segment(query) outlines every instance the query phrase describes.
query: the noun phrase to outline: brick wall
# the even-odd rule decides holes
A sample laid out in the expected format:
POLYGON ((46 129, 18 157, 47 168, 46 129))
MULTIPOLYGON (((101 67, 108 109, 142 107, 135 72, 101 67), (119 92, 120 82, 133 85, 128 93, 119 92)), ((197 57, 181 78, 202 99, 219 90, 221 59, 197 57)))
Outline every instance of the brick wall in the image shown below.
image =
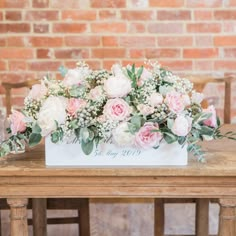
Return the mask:
MULTIPOLYGON (((217 76, 235 73, 236 63, 236 0, 97 0, 0 0, 0 80, 12 82, 40 77, 47 72, 56 72, 60 65, 74 66, 74 62, 83 59, 90 64, 92 68, 109 68, 114 62, 127 63, 142 63, 144 58, 156 59, 172 70, 182 74, 209 74, 217 76)), ((218 94, 223 92, 223 86, 214 89, 218 94)), ((21 103, 23 99, 16 98, 14 102, 21 103)), ((217 108, 222 109, 222 101, 217 108)), ((0 93, 4 92, 0 86, 0 93)), ((22 91, 17 94, 20 96, 22 91)))

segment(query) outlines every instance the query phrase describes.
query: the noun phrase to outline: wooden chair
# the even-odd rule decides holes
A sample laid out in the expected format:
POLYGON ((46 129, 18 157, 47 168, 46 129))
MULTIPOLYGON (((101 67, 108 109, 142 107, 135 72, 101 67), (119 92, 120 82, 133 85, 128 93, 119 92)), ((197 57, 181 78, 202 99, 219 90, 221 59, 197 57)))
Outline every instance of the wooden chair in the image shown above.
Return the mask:
MULTIPOLYGON (((209 226, 209 205, 210 201, 213 202, 217 202, 217 199, 198 199, 194 198, 190 199, 175 199, 177 198, 166 199, 160 198, 162 199, 154 199, 154 213, 155 227, 154 232, 155 230, 155 236, 164 236, 164 215, 165 217, 164 208, 164 203, 196 203, 196 213, 195 232, 196 236, 208 236, 209 234, 208 230, 209 226)), ((187 77, 194 85, 194 89, 198 92, 202 92, 208 83, 224 83, 225 87, 224 92, 224 123, 229 124, 231 120, 231 84, 234 79, 233 77, 216 78, 205 76, 191 76, 187 77)), ((202 104, 203 108, 207 106, 207 99, 202 104)))
MULTIPOLYGON (((28 219, 28 225, 33 225, 33 230, 34 236, 47 236, 47 230, 46 228, 47 224, 78 224, 78 236, 90 236, 89 213, 89 199, 56 199, 52 198, 44 199, 38 199, 32 198, 34 199, 30 199, 28 208, 32 210, 32 219, 28 219), (78 214, 74 217, 61 218, 47 218, 46 213, 46 209, 58 209, 56 210, 76 209, 78 214)), ((29 80, 24 82, 18 83, 2 83, 2 85, 5 89, 6 107, 6 112, 8 116, 11 112, 12 102, 12 89, 25 88, 31 88, 35 84, 39 83, 39 80, 29 80)), ((1 199, 0 202, 0 209, 9 209, 7 204, 5 200, 1 199)), ((1 236, 1 217, 0 219, 0 236, 1 236)))

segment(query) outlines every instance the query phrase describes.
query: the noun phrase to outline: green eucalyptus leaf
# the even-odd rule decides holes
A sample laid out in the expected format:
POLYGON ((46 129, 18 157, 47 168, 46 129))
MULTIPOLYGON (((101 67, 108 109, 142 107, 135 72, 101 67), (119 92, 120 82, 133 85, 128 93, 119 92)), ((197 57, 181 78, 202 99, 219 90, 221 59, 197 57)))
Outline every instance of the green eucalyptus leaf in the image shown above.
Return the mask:
POLYGON ((32 147, 40 143, 40 142, 42 138, 41 134, 36 133, 32 133, 31 135, 30 133, 29 140, 29 146, 32 147))
POLYGON ((85 142, 82 140, 81 143, 81 147, 84 153, 87 155, 91 154, 92 150, 93 152, 93 147, 94 145, 93 141, 85 142))
POLYGON ((141 76, 143 72, 143 68, 145 67, 142 66, 138 69, 137 74, 137 78, 138 80, 141 76))
POLYGON ((40 126, 36 123, 32 126, 32 133, 36 133, 40 134, 42 130, 41 130, 40 126))
POLYGON ((164 140, 169 144, 173 143, 178 140, 178 137, 173 134, 167 132, 165 133, 164 133, 163 137, 164 135, 164 140))

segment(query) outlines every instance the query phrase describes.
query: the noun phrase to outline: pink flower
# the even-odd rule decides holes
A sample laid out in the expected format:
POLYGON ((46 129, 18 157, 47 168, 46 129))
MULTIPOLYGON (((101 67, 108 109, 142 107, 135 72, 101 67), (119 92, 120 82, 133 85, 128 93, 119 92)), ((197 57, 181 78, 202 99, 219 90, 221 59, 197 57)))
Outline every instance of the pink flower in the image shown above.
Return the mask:
POLYGON ((173 125, 171 129, 172 132, 178 136, 186 136, 189 132, 191 129, 192 123, 192 119, 189 117, 184 117, 183 115, 179 115, 175 120, 173 125))
POLYGON ((154 92, 156 93, 152 93, 149 99, 149 102, 151 106, 155 107, 159 105, 163 102, 163 97, 160 93, 154 92))
POLYGON ((129 117, 131 112, 131 108, 129 106, 127 102, 126 103, 123 99, 115 98, 117 99, 112 99, 108 100, 104 107, 104 111, 103 112, 105 116, 109 119, 119 121, 124 120, 128 117, 129 117))
POLYGON ((41 84, 37 84, 33 85, 31 90, 30 91, 28 95, 28 98, 33 99, 39 100, 44 97, 47 93, 47 88, 43 83, 41 84))
POLYGON ((153 130, 157 130, 159 128, 158 124, 155 124, 151 122, 148 122, 144 124, 136 134, 135 137, 135 146, 137 147, 146 149, 158 146, 162 138, 162 134, 159 132, 153 132, 153 130))
POLYGON ((86 102, 85 100, 81 99, 74 98, 70 98, 68 101, 68 103, 66 109, 68 113, 72 116, 77 116, 77 112, 81 109, 85 107, 87 103, 86 102))
POLYGON ((103 95, 104 97, 102 86, 96 86, 96 87, 90 90, 89 95, 89 99, 97 101, 96 100, 102 99, 101 98, 103 95))
POLYGON ((137 107, 138 111, 139 110, 142 115, 146 116, 151 114, 154 113, 154 108, 148 105, 143 104, 139 104, 137 107))
POLYGON ((15 135, 19 132, 20 132, 20 133, 25 131, 26 129, 25 117, 22 113, 17 111, 13 111, 9 118, 10 118, 10 123, 11 121, 10 127, 12 134, 15 135))
POLYGON ((167 93, 165 100, 165 101, 168 106, 170 110, 171 111, 175 113, 180 113, 184 110, 185 106, 185 103, 180 93, 174 91, 170 91, 172 92, 167 93))
POLYGON ((205 113, 209 113, 212 114, 211 117, 203 121, 203 123, 207 126, 213 127, 213 128, 217 127, 217 119, 215 107, 213 105, 209 106, 207 109, 203 109, 204 114, 205 113))

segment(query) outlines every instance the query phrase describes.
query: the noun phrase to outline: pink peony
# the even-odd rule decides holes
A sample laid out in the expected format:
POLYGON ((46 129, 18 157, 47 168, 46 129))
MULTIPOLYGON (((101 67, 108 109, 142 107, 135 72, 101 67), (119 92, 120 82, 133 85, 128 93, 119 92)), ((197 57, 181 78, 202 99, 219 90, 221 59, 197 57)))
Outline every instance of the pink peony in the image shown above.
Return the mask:
POLYGON ((192 119, 188 117, 184 117, 183 115, 179 115, 175 120, 173 125, 171 129, 171 130, 175 135, 180 136, 186 136, 189 132, 191 129, 192 123, 192 119))
POLYGON ((181 95, 181 94, 175 91, 170 91, 172 92, 167 93, 165 100, 165 101, 168 106, 170 110, 171 111, 175 113, 180 113, 184 110, 185 106, 185 104, 184 100, 181 95))
POLYGON ((215 107, 212 105, 210 106, 206 109, 203 109, 204 114, 205 113, 209 113, 212 114, 211 117, 203 121, 204 124, 206 125, 214 128, 217 127, 217 119, 215 107))
POLYGON ((17 111, 13 111, 11 115, 10 116, 10 123, 11 121, 10 127, 12 134, 15 135, 19 132, 20 132, 20 133, 25 131, 26 129, 25 117, 22 113, 17 111))
POLYGON ((77 116, 77 112, 81 109, 85 107, 87 103, 86 102, 85 100, 81 99, 74 98, 70 98, 68 101, 68 103, 66 109, 68 113, 72 116, 77 116))
POLYGON ((160 141, 162 138, 162 134, 159 132, 153 132, 153 130, 157 130, 159 128, 158 124, 155 124, 151 122, 148 122, 144 124, 136 134, 135 137, 135 146, 137 147, 146 149, 158 146, 160 141))
POLYGON ((131 109, 128 104, 128 103, 123 100, 124 99, 115 98, 117 99, 112 99, 108 100, 104 107, 104 111, 103 112, 105 116, 109 119, 119 121, 124 120, 128 117, 130 116, 131 109))
POLYGON ((41 84, 37 84, 33 85, 31 90, 30 91, 28 95, 28 98, 33 99, 39 100, 43 98, 47 93, 47 89, 45 85, 43 83, 41 84))

